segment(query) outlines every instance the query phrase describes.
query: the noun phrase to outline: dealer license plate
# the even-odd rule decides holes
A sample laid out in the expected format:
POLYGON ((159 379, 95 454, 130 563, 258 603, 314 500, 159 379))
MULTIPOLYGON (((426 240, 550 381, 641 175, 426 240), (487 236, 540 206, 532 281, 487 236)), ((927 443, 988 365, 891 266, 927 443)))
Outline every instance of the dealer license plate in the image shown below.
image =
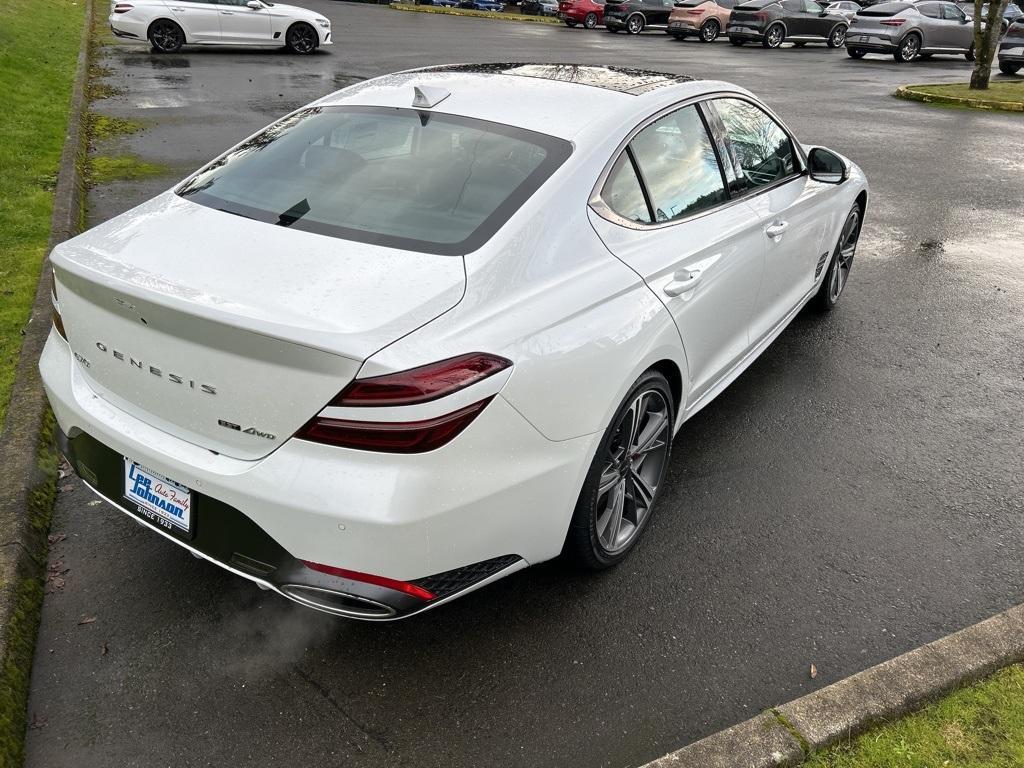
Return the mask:
POLYGON ((175 536, 186 540, 192 538, 194 529, 194 519, 191 506, 192 500, 192 493, 190 489, 172 480, 154 472, 125 457, 124 497, 129 503, 128 508, 144 519, 175 536))

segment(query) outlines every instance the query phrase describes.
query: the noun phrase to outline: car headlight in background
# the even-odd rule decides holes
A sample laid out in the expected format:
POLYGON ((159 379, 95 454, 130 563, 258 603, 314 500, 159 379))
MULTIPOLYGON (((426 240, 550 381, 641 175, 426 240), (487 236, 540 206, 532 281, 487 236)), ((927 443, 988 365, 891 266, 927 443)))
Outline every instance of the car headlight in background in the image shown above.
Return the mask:
POLYGON ((317 17, 316 21, 320 26, 326 29, 330 27, 330 22, 328 19, 318 18, 317 17))

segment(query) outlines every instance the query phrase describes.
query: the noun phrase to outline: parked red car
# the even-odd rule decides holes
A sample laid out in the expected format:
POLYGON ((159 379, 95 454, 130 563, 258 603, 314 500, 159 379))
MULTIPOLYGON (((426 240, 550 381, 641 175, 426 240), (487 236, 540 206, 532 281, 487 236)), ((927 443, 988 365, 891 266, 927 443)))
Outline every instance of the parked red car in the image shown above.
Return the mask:
POLYGON ((578 24, 582 24, 586 29, 593 29, 601 24, 604 11, 604 1, 592 0, 560 0, 558 7, 558 18, 564 21, 567 26, 574 27, 578 24))

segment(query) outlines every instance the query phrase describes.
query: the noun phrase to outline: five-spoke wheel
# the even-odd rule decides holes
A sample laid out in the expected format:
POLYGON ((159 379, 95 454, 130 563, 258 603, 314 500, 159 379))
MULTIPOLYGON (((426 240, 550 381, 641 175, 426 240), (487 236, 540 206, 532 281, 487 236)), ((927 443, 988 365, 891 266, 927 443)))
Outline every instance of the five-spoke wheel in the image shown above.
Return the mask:
POLYGON ((854 205, 847 217, 827 272, 815 300, 818 310, 829 311, 836 305, 847 283, 853 264, 861 228, 861 210, 859 205, 854 205))
POLYGON ((313 27, 305 23, 299 22, 291 26, 288 30, 285 37, 286 47, 291 51, 298 54, 308 54, 313 52, 317 47, 319 42, 317 34, 313 27))
POLYGON ((179 51, 185 41, 185 36, 179 25, 169 19, 158 19, 149 27, 148 36, 154 53, 173 53, 179 51))

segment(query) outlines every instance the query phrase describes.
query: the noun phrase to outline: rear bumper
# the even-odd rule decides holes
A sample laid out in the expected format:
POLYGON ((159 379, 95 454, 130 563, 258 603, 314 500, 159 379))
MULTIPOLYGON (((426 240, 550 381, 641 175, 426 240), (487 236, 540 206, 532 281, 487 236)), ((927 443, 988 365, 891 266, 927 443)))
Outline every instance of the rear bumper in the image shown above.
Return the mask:
POLYGON ((891 37, 868 33, 864 33, 859 32, 849 32, 845 41, 846 47, 861 50, 887 53, 891 53, 897 50, 899 45, 899 40, 891 37))
POLYGON ((726 35, 730 38, 745 40, 761 40, 764 35, 763 30, 749 27, 729 25, 726 30, 726 35))
POLYGON ((136 21, 130 18, 131 14, 112 14, 109 16, 108 21, 111 31, 116 37, 130 39, 143 40, 147 40, 147 28, 145 23, 140 21, 136 21))
POLYGON ((1024 45, 1016 46, 1003 48, 998 51, 998 61, 1003 62, 1024 63, 1024 45))
POLYGON ((670 20, 667 29, 667 33, 675 35, 689 35, 698 33, 699 27, 696 23, 688 20, 670 20))
POLYGON ((456 440, 433 452, 406 456, 347 450, 291 439, 263 460, 245 461, 213 453, 153 427, 99 398, 89 387, 65 341, 52 333, 39 362, 44 385, 63 437, 62 448, 77 473, 103 498, 176 544, 295 601, 354 618, 391 619, 428 609, 530 564, 558 555, 578 493, 599 435, 555 443, 544 438, 499 395, 456 440), (193 490, 196 523, 192 540, 184 540, 139 517, 123 495, 125 456, 193 490), (394 590, 341 579, 304 567, 303 560, 415 584, 442 581, 458 584, 456 592, 436 591, 437 598, 426 602, 394 590), (351 597, 351 605, 339 597, 336 607, 313 604, 317 589, 351 597))
POLYGON ((626 28, 626 18, 610 17, 606 15, 603 20, 603 23, 605 27, 613 29, 621 30, 626 28))

